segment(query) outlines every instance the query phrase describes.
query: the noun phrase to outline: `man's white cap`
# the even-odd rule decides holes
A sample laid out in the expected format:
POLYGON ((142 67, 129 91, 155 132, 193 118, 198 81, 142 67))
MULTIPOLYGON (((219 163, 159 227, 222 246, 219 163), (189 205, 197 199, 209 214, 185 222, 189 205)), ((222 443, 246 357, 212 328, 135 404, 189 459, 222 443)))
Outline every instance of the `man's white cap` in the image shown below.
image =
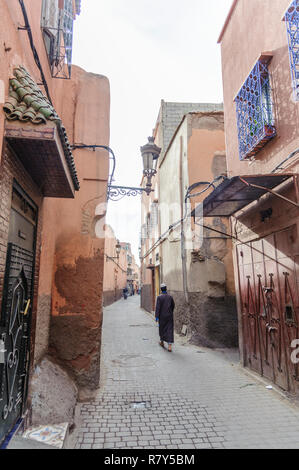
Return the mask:
POLYGON ((165 288, 167 287, 166 284, 163 283, 163 285, 162 283, 160 287, 162 288, 160 289, 165 288))

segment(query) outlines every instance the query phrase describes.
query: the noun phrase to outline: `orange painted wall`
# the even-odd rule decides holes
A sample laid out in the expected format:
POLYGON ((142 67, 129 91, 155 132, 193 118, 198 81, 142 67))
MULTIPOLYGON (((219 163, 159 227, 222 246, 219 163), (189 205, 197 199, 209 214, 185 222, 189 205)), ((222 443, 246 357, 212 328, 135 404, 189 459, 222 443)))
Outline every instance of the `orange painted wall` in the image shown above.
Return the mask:
POLYGON ((126 249, 122 248, 119 255, 119 259, 114 259, 114 260, 107 258, 106 254, 107 255, 112 258, 117 258, 115 247, 117 242, 115 235, 111 227, 107 225, 106 232, 105 247, 104 270, 104 277, 103 292, 105 302, 111 302, 118 299, 121 293, 122 289, 126 287, 127 283, 127 254, 126 249), (105 298, 107 296, 107 301, 105 298))
MULTIPOLYGON (((223 126, 219 125, 214 128, 210 126, 210 128, 196 128, 199 126, 196 123, 197 118, 196 114, 189 114, 188 118, 191 126, 191 134, 188 143, 188 168, 189 182, 190 186, 197 182, 210 182, 214 180, 215 176, 219 176, 219 171, 215 165, 215 157, 224 161, 220 164, 225 174, 225 136, 223 126)), ((227 253, 223 260, 226 270, 226 286, 227 292, 234 295, 235 291, 234 275, 231 250, 232 246, 230 240, 227 240, 227 253)), ((191 206, 192 210, 214 189, 212 188, 197 197, 191 199, 191 206)), ((230 233, 230 228, 228 220, 222 218, 222 223, 224 224, 226 233, 230 233)), ((213 218, 208 218, 203 221, 207 225, 213 225, 213 218)), ((223 122, 223 113, 218 113, 213 116, 219 116, 219 123, 223 122)), ((193 194, 204 189, 206 185, 203 185, 194 190, 193 194)), ((209 125, 202 122, 206 118, 201 117, 199 122, 202 121, 200 125, 209 127, 209 125)), ((218 234, 212 231, 206 234, 210 237, 219 235, 218 234)), ((214 244, 214 250, 217 254, 217 240, 210 242, 214 244)))
MULTIPOLYGON (((72 374, 83 387, 96 387, 98 383, 101 334, 104 244, 104 234, 101 228, 105 221, 105 207, 109 160, 107 151, 99 149, 95 151, 85 149, 73 151, 77 171, 81 188, 75 195, 75 199, 44 199, 41 256, 39 279, 35 353, 35 362, 39 361, 49 351, 72 374)), ((108 78, 87 72, 73 65, 71 81, 52 78, 41 29, 41 12, 42 0, 24 0, 35 47, 37 51, 53 104, 66 129, 70 144, 94 144, 109 145, 110 127, 110 90, 108 78)), ((36 83, 41 84, 41 76, 33 56, 26 30, 17 29, 25 24, 19 0, 0 0, 0 156, 4 129, 3 103, 8 94, 9 79, 15 66, 22 65, 26 68, 36 83)), ((45 95, 45 88, 40 85, 41 89, 45 95)))
MULTIPOLYGON (((68 367, 82 386, 96 386, 99 375, 99 365, 102 317, 102 305, 105 235, 104 228, 106 208, 106 195, 109 170, 109 156, 106 150, 77 149, 73 151, 80 184, 80 191, 76 193, 74 200, 47 200, 46 203, 51 213, 56 213, 56 227, 54 243, 55 255, 52 284, 48 289, 52 288, 52 319, 50 331, 51 352, 68 367), (79 318, 81 324, 86 331, 81 336, 74 332, 74 325, 79 318), (92 339, 85 333, 92 329, 92 339), (67 332, 68 342, 61 337, 67 332), (98 364, 98 368, 94 368, 94 363, 98 364)), ((61 115, 69 135, 69 140, 75 144, 98 145, 109 145, 109 117, 110 95, 109 82, 106 77, 89 73, 77 67, 72 67, 72 81, 65 81, 61 97, 62 108, 61 115)), ((44 236, 46 240, 51 230, 50 220, 44 226, 44 236)))
MULTIPOLYGON (((290 0, 238 0, 222 39, 221 46, 225 120, 226 145, 228 172, 229 176, 269 173, 299 145, 299 105, 293 101, 287 38, 286 25, 282 19, 286 10, 290 4, 290 0), (277 136, 271 141, 257 154, 253 163, 239 160, 236 109, 234 99, 256 62, 260 54, 267 51, 272 52, 273 58, 269 65, 273 93, 275 124, 277 131, 277 136)), ((298 164, 298 159, 293 159, 291 164, 298 164)))

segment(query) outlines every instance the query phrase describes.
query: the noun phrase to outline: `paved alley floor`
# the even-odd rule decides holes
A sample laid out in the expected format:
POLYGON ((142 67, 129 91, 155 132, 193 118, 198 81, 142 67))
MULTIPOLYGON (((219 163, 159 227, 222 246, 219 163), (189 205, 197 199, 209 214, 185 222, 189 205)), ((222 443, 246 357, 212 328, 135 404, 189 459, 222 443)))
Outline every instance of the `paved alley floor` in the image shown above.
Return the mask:
POLYGON ((104 321, 103 325, 101 385, 94 401, 82 404, 81 413, 83 425, 80 431, 76 448, 88 449, 115 448, 175 449, 232 448, 252 449, 257 448, 299 448, 299 408, 273 389, 269 390, 262 381, 256 379, 228 356, 220 352, 186 344, 180 339, 176 342, 172 354, 158 345, 158 329, 151 315, 139 308, 140 296, 133 296, 119 301, 104 309, 104 321))

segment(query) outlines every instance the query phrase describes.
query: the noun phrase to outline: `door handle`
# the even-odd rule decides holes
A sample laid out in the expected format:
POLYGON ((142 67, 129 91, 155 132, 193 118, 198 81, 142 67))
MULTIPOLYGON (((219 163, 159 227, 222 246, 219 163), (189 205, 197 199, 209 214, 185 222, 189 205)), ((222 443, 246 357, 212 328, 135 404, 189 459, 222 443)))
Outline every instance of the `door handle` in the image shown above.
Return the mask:
POLYGON ((5 343, 3 339, 0 339, 0 364, 5 364, 5 362, 6 352, 7 352, 5 348, 5 343))
POLYGON ((28 310, 31 302, 31 299, 28 299, 26 305, 25 309, 23 313, 24 317, 25 316, 28 314, 28 310))

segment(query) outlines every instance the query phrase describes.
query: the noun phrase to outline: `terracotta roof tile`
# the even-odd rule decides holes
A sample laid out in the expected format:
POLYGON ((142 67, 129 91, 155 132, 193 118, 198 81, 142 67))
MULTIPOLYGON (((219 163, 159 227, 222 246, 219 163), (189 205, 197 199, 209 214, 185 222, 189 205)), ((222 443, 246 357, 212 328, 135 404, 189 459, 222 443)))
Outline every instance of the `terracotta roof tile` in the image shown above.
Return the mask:
POLYGON ((64 150, 65 155, 73 181, 75 189, 79 191, 79 184, 73 156, 71 150, 66 131, 61 120, 53 107, 24 67, 20 66, 14 69, 14 76, 10 80, 9 96, 4 104, 3 109, 7 119, 11 121, 16 120, 26 122, 30 122, 36 125, 41 124, 45 124, 49 121, 55 122, 57 126, 64 150))

